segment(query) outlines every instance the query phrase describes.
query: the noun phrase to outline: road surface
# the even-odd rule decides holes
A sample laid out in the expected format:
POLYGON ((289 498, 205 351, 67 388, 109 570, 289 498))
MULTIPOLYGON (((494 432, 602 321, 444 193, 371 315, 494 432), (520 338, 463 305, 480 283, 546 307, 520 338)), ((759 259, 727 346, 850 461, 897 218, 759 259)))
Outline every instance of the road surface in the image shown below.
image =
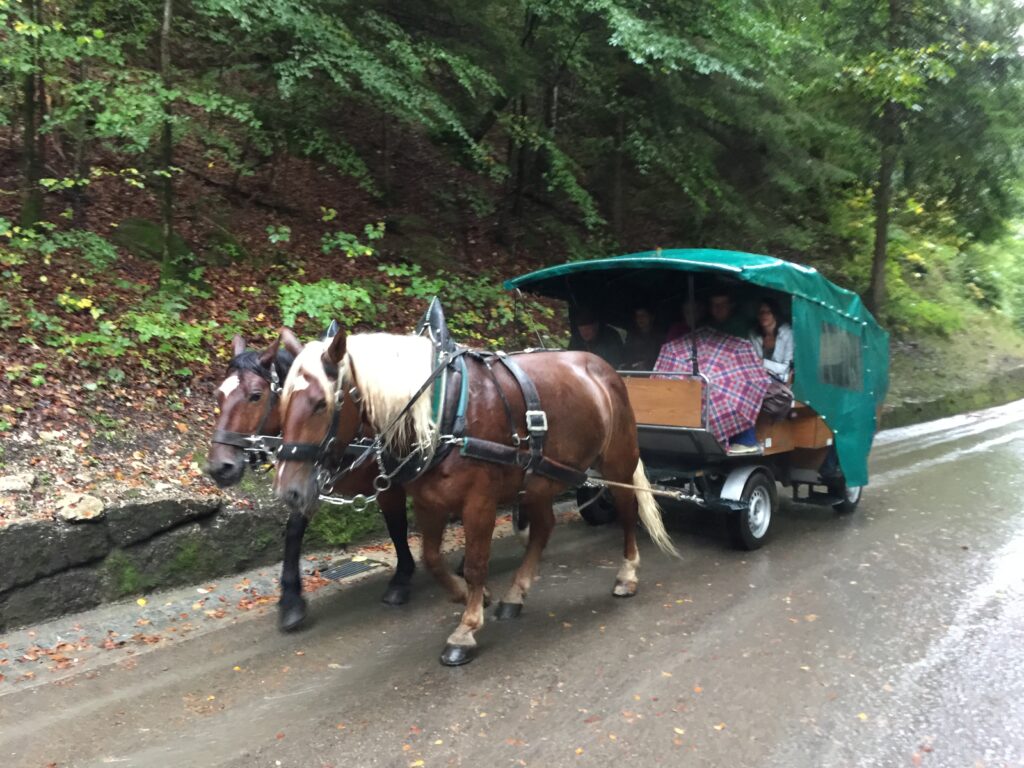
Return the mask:
MULTIPOLYGON (((287 636, 276 631, 273 610, 236 612, 179 641, 139 642, 93 654, 87 662, 12 680, 31 664, 13 659, 0 669, 9 679, 0 690, 0 766, 285 767, 356 766, 746 766, 790 768, 829 766, 1024 766, 1024 402, 979 413, 880 434, 872 458, 872 481, 856 514, 839 518, 829 510, 785 503, 766 548, 750 554, 729 550, 722 523, 695 510, 668 510, 669 529, 685 560, 673 561, 642 540, 641 590, 632 601, 610 596, 622 541, 618 530, 567 523, 556 530, 539 580, 520 619, 485 626, 479 659, 463 668, 443 668, 437 658, 458 615, 424 572, 418 572, 411 604, 395 609, 379 604, 383 573, 316 593, 307 629, 287 636)), ((522 551, 513 539, 496 541, 491 583, 500 595, 522 551)), ((75 618, 76 628, 132 619, 141 608, 133 603, 75 618)), ((59 623, 34 630, 41 639, 59 623)), ((25 632, 0 640, 24 642, 25 632)))

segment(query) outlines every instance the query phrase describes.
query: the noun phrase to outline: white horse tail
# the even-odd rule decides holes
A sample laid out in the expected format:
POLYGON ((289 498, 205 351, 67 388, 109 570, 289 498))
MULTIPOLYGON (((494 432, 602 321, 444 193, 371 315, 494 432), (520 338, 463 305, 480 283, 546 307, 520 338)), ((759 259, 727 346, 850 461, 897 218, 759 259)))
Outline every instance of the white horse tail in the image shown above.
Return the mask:
POLYGON ((633 485, 637 488, 636 495, 638 503, 639 517, 653 542, 665 553, 680 558, 682 557, 671 540, 663 524, 661 510, 654 497, 642 461, 639 461, 633 475, 633 485))

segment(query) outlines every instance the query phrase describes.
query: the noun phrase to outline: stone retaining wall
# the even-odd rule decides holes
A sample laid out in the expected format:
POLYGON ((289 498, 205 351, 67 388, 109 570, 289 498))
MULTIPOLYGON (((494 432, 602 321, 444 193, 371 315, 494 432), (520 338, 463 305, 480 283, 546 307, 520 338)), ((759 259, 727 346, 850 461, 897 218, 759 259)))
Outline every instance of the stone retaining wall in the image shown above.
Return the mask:
POLYGON ((272 504, 245 510, 225 506, 220 499, 167 497, 120 503, 106 507, 101 516, 80 522, 50 521, 20 522, 0 530, 0 631, 92 607, 108 601, 161 588, 194 582, 280 560, 286 514, 272 504))

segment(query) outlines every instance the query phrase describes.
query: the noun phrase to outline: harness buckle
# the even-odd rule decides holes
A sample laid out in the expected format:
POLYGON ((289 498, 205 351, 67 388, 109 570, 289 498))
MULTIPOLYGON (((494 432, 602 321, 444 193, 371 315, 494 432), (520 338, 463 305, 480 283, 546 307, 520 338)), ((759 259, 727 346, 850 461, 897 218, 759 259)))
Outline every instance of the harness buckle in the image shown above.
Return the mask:
POLYGON ((527 410, 525 415, 527 430, 532 434, 545 434, 548 430, 548 425, 546 412, 542 410, 527 410))

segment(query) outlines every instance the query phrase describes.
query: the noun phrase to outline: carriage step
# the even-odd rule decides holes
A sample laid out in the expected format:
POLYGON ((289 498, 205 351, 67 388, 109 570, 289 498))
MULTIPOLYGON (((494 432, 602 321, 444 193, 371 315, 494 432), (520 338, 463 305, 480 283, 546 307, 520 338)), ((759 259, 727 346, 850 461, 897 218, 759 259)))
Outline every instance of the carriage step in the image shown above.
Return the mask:
POLYGON ((340 581, 382 566, 384 564, 377 561, 366 559, 349 559, 337 563, 333 563, 326 569, 322 571, 320 575, 325 578, 335 581, 340 581))

